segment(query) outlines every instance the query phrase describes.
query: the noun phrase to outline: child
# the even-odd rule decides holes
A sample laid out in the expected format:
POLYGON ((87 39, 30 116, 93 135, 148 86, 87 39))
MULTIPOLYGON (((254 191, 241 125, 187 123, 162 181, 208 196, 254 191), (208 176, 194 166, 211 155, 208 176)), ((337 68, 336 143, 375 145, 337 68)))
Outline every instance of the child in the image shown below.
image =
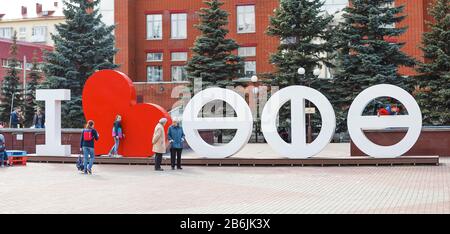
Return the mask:
POLYGON ((108 155, 110 157, 119 155, 118 154, 119 144, 121 139, 124 137, 123 131, 121 123, 121 116, 119 115, 117 115, 115 119, 115 120, 112 131, 112 135, 114 139, 114 143, 115 142, 108 155))

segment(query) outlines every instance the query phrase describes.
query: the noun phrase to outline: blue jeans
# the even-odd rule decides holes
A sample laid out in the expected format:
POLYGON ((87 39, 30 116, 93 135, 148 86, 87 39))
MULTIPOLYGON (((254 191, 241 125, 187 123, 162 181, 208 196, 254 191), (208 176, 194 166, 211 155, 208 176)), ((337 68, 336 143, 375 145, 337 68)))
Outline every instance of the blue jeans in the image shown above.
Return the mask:
POLYGON ((5 162, 5 156, 6 152, 0 152, 0 166, 1 166, 5 164, 6 166, 7 163, 7 159, 5 162))
POLYGON ((84 171, 91 170, 94 162, 95 158, 94 148, 88 147, 82 147, 84 156, 84 171))
POLYGON ((109 152, 109 155, 113 155, 111 154, 117 155, 118 153, 119 146, 120 140, 119 138, 115 137, 114 136, 114 141, 115 143, 109 152))

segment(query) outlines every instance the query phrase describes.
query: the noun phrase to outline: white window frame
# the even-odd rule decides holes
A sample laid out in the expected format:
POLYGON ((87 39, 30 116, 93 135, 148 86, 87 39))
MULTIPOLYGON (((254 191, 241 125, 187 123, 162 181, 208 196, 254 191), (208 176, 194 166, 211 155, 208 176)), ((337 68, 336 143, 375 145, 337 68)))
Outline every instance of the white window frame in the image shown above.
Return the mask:
POLYGON ((187 39, 187 13, 172 13, 171 16, 171 39, 187 39))
POLYGON ((162 40, 163 38, 163 27, 162 14, 147 14, 146 17, 146 34, 147 40, 162 40), (160 28, 155 30, 155 27, 159 27, 160 28))
POLYGON ((19 30, 19 37, 26 37, 26 33, 27 29, 26 27, 20 27, 19 30))
POLYGON ((188 53, 186 52, 172 52, 171 55, 171 61, 187 61, 188 57, 188 53))
POLYGON ((172 82, 180 82, 187 81, 187 75, 186 66, 184 65, 172 65, 171 68, 171 78, 172 82), (181 77, 179 79, 177 76, 181 75, 181 77), (184 75, 184 80, 183 78, 184 75), (181 69, 183 70, 180 70, 181 69))
POLYGON ((2 64, 2 67, 7 68, 9 67, 9 60, 7 59, 3 59, 1 60, 2 64))
POLYGON ((47 35, 48 31, 47 26, 33 26, 32 28, 31 41, 34 42, 46 42, 47 40, 47 35), (39 34, 37 33, 38 31, 39 33, 39 34))
POLYGON ((11 27, 0 27, 0 38, 8 39, 12 39, 13 35, 13 28, 11 27))
POLYGON ((256 65, 256 61, 252 60, 250 61, 245 61, 244 64, 244 77, 250 77, 257 74, 256 65), (255 67, 252 69, 253 73, 251 74, 247 74, 247 73, 249 70, 249 65, 251 64, 255 64, 251 66, 255 67))
POLYGON ((163 80, 163 69, 162 65, 151 65, 147 66, 147 82, 152 83, 162 82, 163 80), (156 68, 159 68, 159 79, 157 80, 152 79, 153 77, 151 76, 156 75, 156 68), (151 70, 153 71, 150 71, 151 70))
POLYGON ((244 33, 255 33, 256 31, 256 24, 255 9, 255 5, 244 5, 240 6, 237 6, 237 33, 241 34, 244 33), (249 19, 254 22, 245 22, 249 19))
POLYGON ((162 62, 164 57, 164 56, 163 52, 148 52, 146 57, 146 61, 149 62, 162 62), (155 55, 160 55, 160 59, 154 58, 158 56, 155 55))
POLYGON ((256 57, 256 47, 252 46, 246 46, 242 47, 239 47, 238 50, 238 56, 243 57, 256 57))

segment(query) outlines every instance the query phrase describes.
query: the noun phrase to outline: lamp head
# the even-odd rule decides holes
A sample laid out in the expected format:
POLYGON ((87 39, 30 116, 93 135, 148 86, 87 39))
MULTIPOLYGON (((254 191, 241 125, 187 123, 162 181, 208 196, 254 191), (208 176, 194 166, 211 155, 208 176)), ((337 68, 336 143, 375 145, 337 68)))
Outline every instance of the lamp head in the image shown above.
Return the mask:
POLYGON ((297 72, 298 72, 299 75, 304 75, 306 71, 305 70, 303 67, 300 67, 297 72))

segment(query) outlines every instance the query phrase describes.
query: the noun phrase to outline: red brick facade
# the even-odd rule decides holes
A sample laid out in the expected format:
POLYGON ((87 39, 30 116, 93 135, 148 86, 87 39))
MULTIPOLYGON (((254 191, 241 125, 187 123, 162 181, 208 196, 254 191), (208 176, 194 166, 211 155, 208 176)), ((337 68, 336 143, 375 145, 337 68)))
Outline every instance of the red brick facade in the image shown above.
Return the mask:
MULTIPOLYGON (((46 50, 50 51, 53 50, 53 47, 42 45, 25 42, 17 42, 18 48, 18 54, 17 58, 22 63, 19 75, 21 81, 23 81, 23 63, 26 58, 26 63, 32 63, 33 55, 36 50, 38 62, 42 62, 43 51, 46 50)), ((4 39, 0 39, 0 83, 6 74, 7 69, 4 65, 10 56, 9 52, 12 44, 11 40, 4 39)), ((28 79, 28 74, 27 77, 28 79)))
MULTIPOLYGON (((406 43, 402 50, 409 55, 414 57, 418 61, 423 62, 423 51, 420 49, 422 40, 422 34, 427 30, 426 21, 431 21, 431 18, 428 14, 428 8, 434 0, 396 0, 396 6, 404 5, 405 7, 404 12, 407 17, 397 27, 408 27, 407 32, 399 37, 399 41, 406 43)), ((418 74, 411 68, 405 68, 400 68, 400 73, 409 76, 418 74)))
MULTIPOLYGON (((115 2, 116 40, 119 51, 116 57, 116 63, 121 65, 120 70, 129 75, 134 82, 146 82, 147 66, 152 65, 162 66, 163 72, 163 82, 147 84, 141 84, 137 92, 141 97, 141 101, 156 103, 169 110, 178 99, 170 97, 171 87, 181 84, 171 83, 171 66, 179 64, 184 66, 185 62, 172 62, 170 58, 171 52, 183 51, 188 52, 189 58, 192 54, 190 50, 199 31, 193 27, 198 21, 197 11, 205 6, 202 0, 117 0, 115 2), (171 28, 171 13, 187 13, 187 38, 183 40, 175 40, 170 38, 171 28), (162 14, 162 40, 148 40, 146 29, 146 14, 162 14), (146 52, 158 52, 163 53, 163 62, 146 62, 146 52)), ((274 67, 269 63, 269 57, 271 53, 275 52, 280 41, 265 34, 269 21, 269 16, 273 14, 273 10, 278 6, 280 0, 227 0, 222 8, 229 12, 229 37, 237 41, 239 45, 256 47, 256 57, 246 57, 246 61, 256 61, 256 70, 258 74, 274 71, 274 67), (241 34, 237 33, 237 8, 241 5, 255 5, 256 32, 241 34)), ((406 5, 405 13, 408 17, 398 27, 408 26, 408 32, 397 39, 406 43, 403 51, 421 61, 423 54, 420 49, 421 37, 425 29, 425 20, 429 20, 426 11, 427 6, 434 0, 419 0, 415 1, 397 0, 395 5, 406 5)), ((415 75, 414 69, 401 68, 400 72, 405 75, 415 75)))

